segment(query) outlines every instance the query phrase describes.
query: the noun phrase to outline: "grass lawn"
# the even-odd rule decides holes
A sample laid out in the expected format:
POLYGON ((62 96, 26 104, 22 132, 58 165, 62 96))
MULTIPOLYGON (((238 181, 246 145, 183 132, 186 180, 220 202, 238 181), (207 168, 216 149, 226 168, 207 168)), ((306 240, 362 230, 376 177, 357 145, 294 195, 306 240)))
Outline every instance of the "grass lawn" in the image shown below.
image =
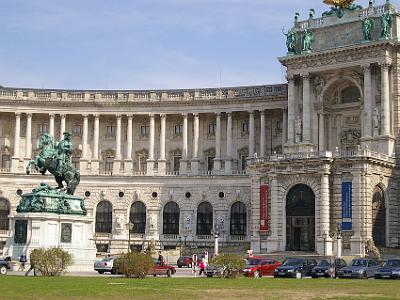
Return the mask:
POLYGON ((226 300, 237 299, 373 299, 400 299, 400 280, 360 280, 318 279, 283 279, 263 278, 259 279, 245 278, 236 279, 202 278, 161 278, 131 279, 111 277, 72 277, 66 276, 53 278, 13 276, 0 276, 0 299, 27 299, 31 300, 42 299, 87 299, 100 300, 105 299, 109 300, 126 299, 178 299, 183 300, 187 299, 206 300, 222 299, 226 300))

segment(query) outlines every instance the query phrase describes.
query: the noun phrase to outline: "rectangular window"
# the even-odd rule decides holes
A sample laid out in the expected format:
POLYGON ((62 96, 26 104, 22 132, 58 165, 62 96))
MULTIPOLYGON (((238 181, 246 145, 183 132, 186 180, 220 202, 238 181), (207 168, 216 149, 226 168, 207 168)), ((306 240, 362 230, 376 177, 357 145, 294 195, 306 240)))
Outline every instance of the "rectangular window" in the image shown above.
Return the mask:
POLYGON ((181 124, 175 124, 174 127, 174 136, 182 136, 183 130, 183 125, 181 124))
POLYGON ((149 135, 149 126, 147 125, 141 125, 140 128, 140 136, 143 137, 148 137, 149 135))
POLYGON ((113 162, 114 158, 112 157, 107 157, 105 161, 105 172, 109 174, 112 174, 113 168, 113 162))
POLYGON ((10 155, 2 155, 1 169, 2 168, 4 170, 10 170, 11 164, 11 162, 10 155))
POLYGON ((39 125, 39 133, 40 135, 44 133, 48 133, 48 125, 47 123, 43 123, 39 125))
POLYGON ((116 126, 114 125, 107 125, 106 128, 106 137, 110 138, 114 138, 116 135, 116 126))
POLYGON ((246 170, 247 164, 247 157, 246 155, 242 155, 241 158, 241 170, 244 171, 246 170))
POLYGON ((212 156, 208 156, 207 159, 207 171, 212 171, 214 167, 214 158, 216 157, 212 156))
POLYGON ((214 123, 209 123, 208 126, 208 135, 211 136, 215 136, 216 128, 216 124, 214 123))
POLYGON ((180 164, 181 156, 177 156, 173 157, 173 171, 175 172, 179 172, 180 166, 180 164))
POLYGON ((242 125, 242 135, 248 135, 249 131, 249 123, 247 122, 243 122, 242 125))
POLYGON ((82 126, 78 124, 77 124, 73 125, 72 135, 73 134, 75 136, 81 136, 82 134, 82 126))
POLYGON ((80 157, 75 156, 73 157, 72 157, 71 161, 73 166, 74 166, 75 169, 79 171, 80 169, 80 157))

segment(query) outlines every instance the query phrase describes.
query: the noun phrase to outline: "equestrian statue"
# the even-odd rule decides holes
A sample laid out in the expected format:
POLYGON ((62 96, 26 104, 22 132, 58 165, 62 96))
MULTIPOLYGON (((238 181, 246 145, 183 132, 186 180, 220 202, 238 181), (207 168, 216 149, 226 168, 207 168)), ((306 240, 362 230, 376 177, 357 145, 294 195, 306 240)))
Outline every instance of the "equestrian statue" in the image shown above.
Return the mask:
POLYGON ((70 195, 73 195, 80 181, 80 174, 72 164, 70 158, 72 151, 71 133, 67 132, 63 133, 64 138, 56 145, 54 138, 46 133, 42 133, 39 142, 39 148, 41 151, 34 159, 30 160, 26 168, 26 174, 30 175, 30 168, 32 164, 37 171, 44 175, 48 171, 54 176, 58 186, 55 188, 60 191, 63 191, 70 195), (63 182, 67 183, 65 188, 63 182))

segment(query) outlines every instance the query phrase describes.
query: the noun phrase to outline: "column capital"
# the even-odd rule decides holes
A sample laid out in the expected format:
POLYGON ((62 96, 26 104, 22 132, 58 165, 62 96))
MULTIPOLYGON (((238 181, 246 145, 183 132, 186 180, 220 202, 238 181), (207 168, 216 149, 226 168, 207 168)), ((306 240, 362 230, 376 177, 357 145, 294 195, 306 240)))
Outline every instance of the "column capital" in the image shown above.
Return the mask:
POLYGON ((227 111, 226 114, 228 117, 232 117, 233 112, 231 111, 227 111))
POLYGON ((100 114, 98 113, 93 113, 94 118, 98 119, 100 116, 100 114))
POLYGON ((287 75, 286 77, 288 82, 291 83, 293 83, 295 79, 295 77, 292 73, 291 75, 287 75))
POLYGON ((87 119, 89 116, 89 114, 85 113, 86 114, 82 114, 83 118, 87 119))
POLYGON ((253 115, 255 112, 255 110, 250 110, 248 111, 249 115, 253 115))
POLYGON ((15 115, 16 117, 20 117, 22 113, 20 112, 15 112, 15 115))
POLYGON ((185 118, 189 117, 188 116, 188 114, 189 113, 186 112, 182 113, 182 116, 185 118))
POLYGON ((193 113, 194 118, 195 117, 199 117, 199 113, 198 112, 194 112, 196 113, 193 113))
POLYGON ((133 114, 128 114, 126 115, 128 119, 133 119, 133 114))
POLYGON ((390 68, 391 64, 387 62, 383 62, 385 63, 381 63, 379 64, 382 70, 388 70, 390 68))
POLYGON ((223 113, 219 112, 215 112, 216 117, 221 117, 221 114, 223 113))
POLYGON ((31 118, 32 117, 32 113, 26 113, 27 118, 31 118))
POLYGON ((63 119, 67 118, 66 117, 66 114, 60 114, 60 118, 63 119))
POLYGON ((149 117, 152 118, 156 117, 155 116, 155 114, 153 113, 149 113, 149 117))
POLYGON ((371 65, 369 64, 364 64, 363 66, 362 64, 362 68, 364 72, 365 73, 369 73, 371 70, 371 65))
POLYGON ((55 118, 55 114, 53 113, 49 113, 49 117, 51 118, 55 118))
POLYGON ((116 114, 116 118, 119 119, 123 118, 122 117, 122 114, 116 114))

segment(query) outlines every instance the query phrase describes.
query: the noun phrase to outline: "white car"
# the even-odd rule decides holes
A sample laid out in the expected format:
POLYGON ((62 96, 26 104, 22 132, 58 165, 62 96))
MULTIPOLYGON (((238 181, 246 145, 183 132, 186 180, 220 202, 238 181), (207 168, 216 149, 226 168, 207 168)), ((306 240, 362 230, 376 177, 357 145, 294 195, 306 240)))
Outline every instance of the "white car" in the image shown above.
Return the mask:
POLYGON ((112 274, 116 274, 116 270, 114 267, 114 262, 115 258, 111 257, 109 257, 96 261, 94 264, 94 270, 98 272, 100 274, 102 274, 106 272, 110 272, 112 274))

